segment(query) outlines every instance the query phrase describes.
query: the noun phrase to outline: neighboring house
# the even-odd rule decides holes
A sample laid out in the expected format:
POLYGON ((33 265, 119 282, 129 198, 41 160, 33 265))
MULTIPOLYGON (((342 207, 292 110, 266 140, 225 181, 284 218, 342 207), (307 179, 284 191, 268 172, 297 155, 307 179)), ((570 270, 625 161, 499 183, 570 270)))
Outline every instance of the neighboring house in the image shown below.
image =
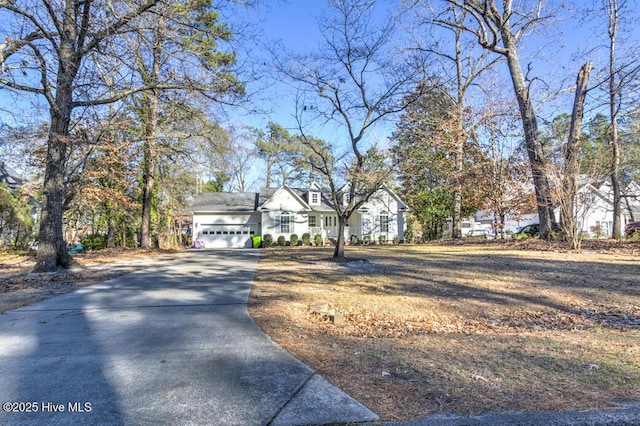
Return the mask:
POLYGON ((14 193, 24 184, 26 180, 17 172, 8 166, 4 161, 0 160, 0 183, 7 183, 9 190, 14 193))
MULTIPOLYGON (((23 176, 9 166, 4 161, 0 160, 0 183, 6 183, 10 192, 15 195, 18 191, 27 181, 23 176)), ((40 203, 36 201, 33 197, 29 196, 27 201, 31 208, 30 214, 36 224, 37 221, 39 212, 40 212, 40 203)))
MULTIPOLYGON (((271 234, 275 242, 281 234, 289 242, 290 235, 295 233, 299 237, 308 232, 312 238, 318 234, 325 238, 336 238, 338 233, 338 217, 331 201, 330 192, 321 188, 316 183, 309 188, 303 189, 284 186, 276 189, 271 188, 249 193, 221 193, 209 192, 198 194, 191 208, 193 216, 193 238, 201 238, 207 248, 234 248, 251 247, 251 236, 271 234)), ((381 234, 391 241, 396 236, 403 240, 406 225, 405 212, 409 210, 406 204, 389 188, 385 186, 378 191, 352 215, 345 228, 345 236, 348 242, 351 235, 356 235, 360 240, 368 235, 375 242, 381 234)))
MULTIPOLYGON (((578 192, 577 230, 584 236, 593 237, 612 237, 613 228, 613 193, 610 181, 596 183, 589 183, 582 185, 578 192)), ((640 220, 640 186, 634 182, 627 182, 622 189, 621 216, 621 229, 623 233, 627 223, 636 220, 640 220)))
MULTIPOLYGON (((613 198, 611 186, 609 181, 582 183, 577 195, 576 223, 578 232, 585 238, 612 237, 613 215, 613 198)), ((622 189, 621 218, 621 229, 623 232, 627 223, 640 220, 640 185, 632 181, 626 181, 622 189)), ((538 222, 537 214, 523 214, 516 218, 506 217, 505 231, 516 232, 524 226, 538 222)), ((493 217, 479 212, 472 218, 465 218, 462 225, 467 224, 469 229, 488 229, 493 231, 493 217)), ((559 208, 555 212, 556 220, 560 219, 559 208)), ((463 236, 466 230, 463 226, 463 236)))

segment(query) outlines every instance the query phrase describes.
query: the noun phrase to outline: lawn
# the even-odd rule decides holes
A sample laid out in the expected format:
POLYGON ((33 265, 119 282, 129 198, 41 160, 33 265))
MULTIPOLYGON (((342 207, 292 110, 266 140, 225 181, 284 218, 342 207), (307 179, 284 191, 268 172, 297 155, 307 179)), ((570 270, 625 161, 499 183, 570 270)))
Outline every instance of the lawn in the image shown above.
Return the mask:
POLYGON ((331 248, 275 248, 263 249, 250 300, 250 314, 272 339, 387 420, 409 420, 444 410, 470 416, 488 411, 514 410, 528 411, 607 408, 622 400, 640 400, 640 249, 638 242, 592 246, 585 244, 582 252, 572 252, 540 242, 477 242, 465 244, 453 244, 347 247, 346 255, 359 261, 331 263, 331 248))

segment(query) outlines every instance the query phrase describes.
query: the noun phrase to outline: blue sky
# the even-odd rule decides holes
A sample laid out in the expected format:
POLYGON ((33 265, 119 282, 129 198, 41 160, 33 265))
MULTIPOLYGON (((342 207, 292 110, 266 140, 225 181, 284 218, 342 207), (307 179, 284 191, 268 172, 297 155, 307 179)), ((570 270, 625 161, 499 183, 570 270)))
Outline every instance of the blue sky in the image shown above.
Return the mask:
MULTIPOLYGON (((324 0, 276 0, 271 2, 265 2, 257 6, 252 15, 245 19, 252 21, 258 29, 260 41, 272 45, 276 43, 281 43, 287 51, 302 54, 312 52, 322 43, 322 37, 318 25, 318 20, 327 10, 328 1, 324 0)), ((294 115, 295 111, 294 99, 295 95, 295 89, 272 78, 267 77, 267 89, 256 97, 263 108, 272 109, 272 113, 261 115, 250 114, 242 116, 236 116, 246 124, 264 129, 269 121, 275 122, 292 131, 296 131, 297 125, 294 115)), ((311 135, 330 141, 348 143, 343 132, 334 125, 327 124, 322 126, 317 125, 312 128, 311 135)), ((376 142, 380 142, 389 132, 389 126, 384 130, 374 130, 371 136, 376 142)), ((384 13, 387 8, 396 3, 396 0, 387 0, 382 2, 380 7, 376 9, 379 14, 384 13)), ((271 60, 263 50, 257 53, 264 55, 264 62, 268 64, 271 60)), ((261 82, 252 87, 260 87, 266 82, 261 82)))
MULTIPOLYGON (((556 75, 556 81, 564 80, 565 84, 572 84, 580 65, 588 59, 603 60, 602 50, 595 50, 582 54, 576 54, 578 47, 595 46, 602 43, 603 39, 596 37, 597 31, 594 24, 584 20, 584 13, 577 9, 562 8, 571 19, 561 22, 557 28, 551 31, 546 30, 528 36, 526 47, 531 51, 540 51, 543 55, 540 59, 532 61, 534 65, 533 74, 556 75)), ((300 52, 306 52, 315 48, 320 40, 316 19, 326 7, 327 2, 323 0, 273 0, 260 1, 255 9, 245 9, 245 16, 240 19, 253 23, 253 29, 259 33, 261 41, 271 43, 276 40, 281 40, 288 49, 300 52)), ((235 126, 248 125, 265 128, 268 121, 274 121, 288 128, 295 128, 294 111, 292 100, 294 95, 289 87, 276 84, 272 81, 268 83, 270 89, 262 99, 274 112, 268 115, 244 114, 237 110, 232 113, 235 126)), ((11 119, 2 111, 18 112, 17 117, 26 122, 47 120, 48 112, 43 102, 34 105, 33 99, 26 100, 0 90, 0 119, 10 123, 11 119)), ((344 136, 336 131, 325 127, 314 134, 328 140, 337 140, 344 136)), ((568 112, 571 104, 564 99, 557 106, 558 112, 568 112)), ((637 28, 632 28, 629 35, 637 40, 640 36, 637 28)), ((386 136, 386 130, 382 129, 373 138, 380 140, 386 136)), ((264 53, 258 46, 254 46, 254 52, 257 56, 264 53)), ((523 54, 523 65, 526 69, 529 59, 523 54)), ((592 5, 599 5, 601 1, 591 0, 592 5)), ((558 0, 552 0, 551 4, 565 3, 558 0)), ((386 5, 391 4, 395 1, 387 0, 386 5)), ((593 72, 594 78, 599 70, 593 72)), ((265 63, 269 59, 264 57, 265 63)))

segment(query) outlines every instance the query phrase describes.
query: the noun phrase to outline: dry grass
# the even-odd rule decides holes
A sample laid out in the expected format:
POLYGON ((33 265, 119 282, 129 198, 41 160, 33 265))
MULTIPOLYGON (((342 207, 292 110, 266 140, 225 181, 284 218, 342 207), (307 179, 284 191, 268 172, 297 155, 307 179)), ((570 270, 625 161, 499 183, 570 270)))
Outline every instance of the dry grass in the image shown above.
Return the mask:
POLYGON ((640 245, 636 242, 595 245, 585 242, 582 252, 569 252, 557 246, 536 242, 487 243, 347 248, 347 255, 364 261, 336 264, 326 260, 332 253, 327 249, 264 249, 251 295, 250 312, 261 328, 274 340, 387 420, 418 418, 435 411, 452 411, 467 415, 489 411, 512 410, 526 411, 605 408, 621 400, 640 400, 640 245), (325 316, 309 313, 311 304, 329 303, 347 324, 339 327, 325 316))

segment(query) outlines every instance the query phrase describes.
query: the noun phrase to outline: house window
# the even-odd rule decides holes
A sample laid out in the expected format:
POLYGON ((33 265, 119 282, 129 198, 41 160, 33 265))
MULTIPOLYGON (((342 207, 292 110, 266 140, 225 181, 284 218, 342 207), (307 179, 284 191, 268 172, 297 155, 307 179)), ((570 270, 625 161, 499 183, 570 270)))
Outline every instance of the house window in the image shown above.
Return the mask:
POLYGON ((289 215, 281 215, 280 218, 280 233, 283 234, 288 234, 292 232, 292 217, 289 215))
POLYGON ((311 202, 310 200, 311 205, 319 205, 320 203, 320 194, 317 192, 312 192, 311 195, 311 202))
POLYGON ((389 231, 389 216, 386 214, 381 214, 379 217, 380 228, 380 232, 383 233, 388 233, 389 231))
POLYGON ((311 214, 308 218, 308 226, 311 227, 317 227, 316 216, 311 216, 311 214))

